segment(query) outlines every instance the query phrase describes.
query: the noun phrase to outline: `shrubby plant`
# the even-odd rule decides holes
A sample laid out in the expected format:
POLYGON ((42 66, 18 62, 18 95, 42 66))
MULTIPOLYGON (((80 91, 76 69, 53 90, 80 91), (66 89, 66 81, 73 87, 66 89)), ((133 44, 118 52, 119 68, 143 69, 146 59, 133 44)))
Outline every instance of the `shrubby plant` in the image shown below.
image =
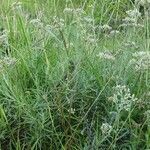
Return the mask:
POLYGON ((41 2, 40 0, 34 1, 9 1, 5 0, 0 6, 0 82, 0 149, 65 149, 63 150, 86 149, 94 150, 103 149, 150 149, 149 100, 150 96, 150 77, 149 70, 150 66, 149 39, 149 0, 144 0, 131 2, 126 0, 115 1, 109 0, 93 1, 95 0, 83 1, 76 0, 48 1, 41 2), (141 5, 144 9, 144 13, 140 11, 141 5))

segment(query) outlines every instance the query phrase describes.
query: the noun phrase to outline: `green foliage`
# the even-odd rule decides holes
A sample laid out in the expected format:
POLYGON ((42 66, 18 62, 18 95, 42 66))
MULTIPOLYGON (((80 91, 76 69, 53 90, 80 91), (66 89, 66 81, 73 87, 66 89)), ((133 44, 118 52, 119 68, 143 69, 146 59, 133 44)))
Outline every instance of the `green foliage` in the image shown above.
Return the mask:
POLYGON ((0 149, 16 149, 20 150, 27 149, 59 149, 69 150, 80 149, 117 149, 139 149, 144 150, 150 148, 150 109, 149 105, 150 93, 150 77, 149 66, 150 62, 149 43, 149 18, 146 14, 140 15, 131 5, 131 2, 127 0, 86 0, 82 1, 78 0, 42 0, 29 1, 23 0, 20 3, 13 0, 3 0, 0 7, 0 25, 1 29, 0 34, 0 149), (124 24, 123 19, 131 19, 124 24), (125 12, 133 8, 133 11, 125 12))

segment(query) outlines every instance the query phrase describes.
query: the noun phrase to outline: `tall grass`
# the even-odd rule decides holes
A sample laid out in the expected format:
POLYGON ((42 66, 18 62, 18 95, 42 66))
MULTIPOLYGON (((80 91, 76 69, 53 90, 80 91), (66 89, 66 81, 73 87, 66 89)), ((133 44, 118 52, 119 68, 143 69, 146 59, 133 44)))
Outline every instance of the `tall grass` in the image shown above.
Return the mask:
POLYGON ((109 149, 114 150, 124 149, 143 150, 150 149, 150 109, 149 105, 150 95, 150 55, 149 48, 150 44, 149 29, 149 12, 148 3, 143 6, 144 11, 141 15, 138 9, 138 4, 134 4, 130 1, 118 0, 120 1, 104 0, 100 1, 96 0, 85 0, 81 1, 65 0, 44 0, 26 1, 2 0, 0 7, 0 68, 0 149, 15 149, 19 150, 28 149, 55 149, 74 150, 81 149, 90 150, 109 149))

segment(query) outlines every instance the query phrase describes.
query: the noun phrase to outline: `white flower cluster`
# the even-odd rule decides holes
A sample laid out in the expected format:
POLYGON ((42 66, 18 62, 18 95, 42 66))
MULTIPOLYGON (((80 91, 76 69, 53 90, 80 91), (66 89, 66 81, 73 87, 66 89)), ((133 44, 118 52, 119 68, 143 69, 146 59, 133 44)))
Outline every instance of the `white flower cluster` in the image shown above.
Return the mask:
POLYGON ((89 44, 96 44, 97 40, 96 37, 95 37, 91 34, 89 34, 85 35, 87 34, 83 35, 83 39, 89 44))
POLYGON ((15 64, 17 60, 15 58, 9 57, 4 57, 3 59, 3 63, 8 66, 14 65, 15 64))
POLYGON ((130 92, 130 89, 125 86, 117 85, 114 89, 114 94, 111 98, 111 100, 115 103, 116 107, 119 112, 123 110, 130 111, 132 105, 136 100, 137 102, 137 97, 136 99, 133 93, 133 96, 130 92))
POLYGON ((63 14, 74 14, 79 15, 84 13, 83 9, 79 8, 76 8, 76 9, 66 7, 63 12, 65 13, 63 14))
POLYGON ((71 114, 75 114, 75 110, 76 112, 75 108, 71 108, 67 111, 71 114))
POLYGON ((79 19, 81 20, 77 22, 79 22, 78 26, 79 25, 81 31, 80 34, 81 36, 81 34, 85 36, 86 38, 89 34, 91 38, 92 37, 95 36, 95 32, 97 27, 94 22, 94 19, 90 16, 81 16, 79 19))
POLYGON ((143 25, 138 23, 138 19, 141 17, 141 14, 137 8, 134 8, 136 9, 126 11, 127 17, 126 17, 122 20, 123 22, 124 23, 119 26, 124 26, 124 27, 128 26, 139 27, 145 27, 143 25))
POLYGON ((135 19, 135 18, 139 18, 141 15, 141 14, 138 9, 134 8, 136 9, 126 11, 126 12, 128 15, 128 17, 135 19))
POLYGON ((38 18, 30 20, 30 22, 29 23, 38 28, 45 29, 46 31, 47 27, 53 29, 62 29, 64 26, 64 21, 65 23, 64 19, 60 18, 59 18, 56 16, 55 15, 52 19, 52 23, 49 25, 44 26, 44 24, 41 20, 41 19, 38 18))
POLYGON ((107 135, 111 133, 110 132, 112 131, 112 126, 107 123, 103 123, 101 126, 101 130, 103 135, 107 135))
POLYGON ((55 29, 62 29, 64 27, 65 23, 64 19, 60 18, 59 18, 56 16, 54 16, 52 20, 52 25, 51 26, 55 29))
POLYGON ((150 52, 148 51, 141 51, 133 53, 133 57, 129 63, 130 63, 130 64, 135 66, 136 71, 144 71, 149 69, 150 67, 150 52))
POLYGON ((99 29, 104 32, 108 32, 112 30, 112 27, 107 24, 103 24, 105 25, 99 26, 99 29))
POLYGON ((4 46, 8 45, 8 34, 6 30, 5 30, 1 32, 0 35, 0 45, 6 45, 4 46))
POLYGON ((15 58, 9 57, 5 57, 1 59, 0 60, 0 68, 2 71, 4 67, 9 67, 14 65, 17 61, 15 58))
POLYGON ((31 24, 38 28, 42 28, 43 26, 43 24, 41 20, 37 18, 38 19, 34 19, 30 20, 30 24, 31 24))
POLYGON ((40 40, 41 42, 40 41, 38 47, 36 44, 36 49, 38 48, 42 49, 40 48, 43 48, 44 44, 44 39, 48 37, 55 38, 57 40, 59 40, 57 36, 57 34, 60 34, 60 30, 64 30, 63 29, 65 25, 64 19, 56 17, 55 15, 51 20, 51 23, 49 24, 45 24, 40 18, 40 17, 30 20, 29 25, 31 25, 31 28, 32 26, 34 30, 32 31, 34 32, 36 36, 35 35, 35 39, 38 41, 40 40), (41 40, 39 39, 43 39, 43 40, 41 40))
POLYGON ((12 4, 12 8, 15 12, 15 9, 17 11, 21 11, 22 9, 22 2, 17 1, 19 2, 15 2, 12 4))
POLYGON ((3 34, 5 35, 1 35, 0 38, 0 45, 5 44, 3 43, 8 43, 8 40, 7 35, 3 34))
POLYGON ((139 45, 133 41, 126 41, 128 42, 124 43, 124 46, 128 48, 133 48, 138 49, 139 47, 139 45))
POLYGON ((136 5, 147 6, 145 7, 150 6, 150 0, 135 0, 135 3, 136 5))
POLYGON ((121 32, 117 30, 112 30, 111 32, 110 30, 109 36, 115 36, 119 34, 121 32))
POLYGON ((115 60, 115 57, 111 52, 107 51, 103 51, 105 52, 100 52, 97 56, 102 59, 111 60, 115 61, 113 60, 115 60))

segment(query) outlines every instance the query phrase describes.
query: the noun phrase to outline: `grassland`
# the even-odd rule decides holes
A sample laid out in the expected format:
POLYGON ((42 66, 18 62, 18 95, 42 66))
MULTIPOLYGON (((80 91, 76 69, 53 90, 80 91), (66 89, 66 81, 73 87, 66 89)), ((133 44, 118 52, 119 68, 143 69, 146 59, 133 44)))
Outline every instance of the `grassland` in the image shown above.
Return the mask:
POLYGON ((3 150, 91 150, 146 150, 150 149, 150 31, 150 14, 149 10, 150 6, 149 2, 145 0, 143 5, 140 1, 136 4, 128 0, 60 0, 24 0, 20 1, 10 0, 1 0, 0 11, 0 149, 3 150))

